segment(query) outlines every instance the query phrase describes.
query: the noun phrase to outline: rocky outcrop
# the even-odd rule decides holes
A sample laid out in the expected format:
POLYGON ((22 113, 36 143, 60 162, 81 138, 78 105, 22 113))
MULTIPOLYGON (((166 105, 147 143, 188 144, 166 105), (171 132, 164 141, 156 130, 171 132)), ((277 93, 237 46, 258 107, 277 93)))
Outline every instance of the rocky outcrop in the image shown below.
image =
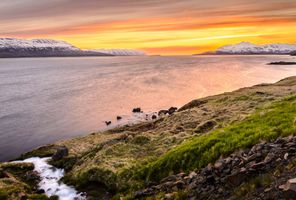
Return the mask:
POLYGON ((52 159, 56 161, 57 160, 59 160, 67 156, 68 156, 68 148, 64 146, 61 146, 56 148, 56 152, 57 153, 53 154, 52 159))
MULTIPOLYGON (((172 194, 179 190, 187 191, 187 197, 192 200, 197 199, 206 199, 213 198, 224 199, 230 197, 231 188, 235 188, 246 182, 251 178, 273 170, 278 166, 283 166, 287 165, 290 159, 296 156, 296 136, 292 137, 280 138, 273 142, 267 143, 268 142, 263 142, 254 146, 250 149, 242 150, 232 154, 226 158, 222 158, 198 171, 193 171, 187 174, 183 173, 172 175, 161 180, 159 184, 151 185, 145 189, 135 193, 135 198, 140 198, 149 196, 153 196, 161 192, 165 192, 167 194, 172 194)), ((289 179, 286 184, 279 187, 278 192, 280 197, 291 196, 291 194, 296 194, 296 179, 289 179)))

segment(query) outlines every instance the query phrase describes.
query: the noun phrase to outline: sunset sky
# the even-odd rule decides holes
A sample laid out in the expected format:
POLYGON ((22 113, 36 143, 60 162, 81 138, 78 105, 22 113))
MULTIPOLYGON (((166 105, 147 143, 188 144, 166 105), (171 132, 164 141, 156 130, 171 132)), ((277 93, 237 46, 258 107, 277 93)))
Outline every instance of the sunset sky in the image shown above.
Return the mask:
POLYGON ((64 40, 80 48, 86 49, 105 48, 124 48, 141 49, 150 54, 193 54, 213 50, 222 45, 246 41, 259 44, 272 43, 296 43, 296 0, 167 0, 52 0, 48 1, 38 0, 0 0, 0 37, 33 38, 46 38, 64 40))

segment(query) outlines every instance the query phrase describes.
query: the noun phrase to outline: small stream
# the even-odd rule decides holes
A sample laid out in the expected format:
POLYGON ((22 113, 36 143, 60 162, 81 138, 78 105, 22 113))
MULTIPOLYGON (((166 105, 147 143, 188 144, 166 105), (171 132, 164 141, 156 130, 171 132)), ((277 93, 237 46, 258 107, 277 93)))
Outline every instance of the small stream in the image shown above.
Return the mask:
POLYGON ((86 198, 83 194, 76 191, 74 187, 66 185, 66 184, 60 182, 60 180, 64 175, 64 171, 65 170, 56 168, 48 164, 47 161, 51 158, 47 158, 31 157, 33 158, 29 158, 22 161, 15 161, 18 162, 22 162, 33 163, 34 165, 34 171, 38 172, 39 176, 40 176, 41 180, 39 184, 39 189, 43 189, 44 190, 46 195, 50 197, 55 195, 59 197, 59 200, 85 200, 86 198))

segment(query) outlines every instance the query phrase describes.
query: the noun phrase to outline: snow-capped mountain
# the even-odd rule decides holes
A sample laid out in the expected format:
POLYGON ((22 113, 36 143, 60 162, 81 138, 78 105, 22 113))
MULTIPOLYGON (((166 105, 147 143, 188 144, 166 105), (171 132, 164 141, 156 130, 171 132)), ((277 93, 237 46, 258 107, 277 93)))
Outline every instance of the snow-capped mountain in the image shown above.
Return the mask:
POLYGON ((10 38, 0 38, 0 57, 51 57, 56 56, 60 57, 67 56, 99 56, 108 55, 108 54, 97 52, 88 51, 84 51, 66 42, 62 41, 46 39, 35 39, 29 40, 10 38))
POLYGON ((78 51, 81 50, 72 45, 66 42, 62 41, 47 39, 35 39, 29 40, 10 38, 0 38, 0 48, 8 48, 6 47, 13 48, 60 48, 69 49, 74 51, 78 51))
POLYGON ((92 51, 108 54, 110 54, 116 56, 141 56, 146 55, 146 53, 142 51, 138 50, 128 49, 97 49, 93 50, 90 51, 92 51))
POLYGON ((106 49, 86 50, 82 50, 66 42, 62 41, 47 39, 34 39, 30 40, 11 38, 0 38, 0 58, 9 57, 51 57, 58 56, 56 57, 73 56, 132 56, 147 55, 143 52, 138 50, 126 49, 106 49))
POLYGON ((214 53, 217 54, 289 54, 295 51, 296 51, 296 44, 280 44, 282 43, 275 44, 257 45, 252 43, 246 42, 241 42, 241 43, 230 45, 223 46, 217 49, 214 53))

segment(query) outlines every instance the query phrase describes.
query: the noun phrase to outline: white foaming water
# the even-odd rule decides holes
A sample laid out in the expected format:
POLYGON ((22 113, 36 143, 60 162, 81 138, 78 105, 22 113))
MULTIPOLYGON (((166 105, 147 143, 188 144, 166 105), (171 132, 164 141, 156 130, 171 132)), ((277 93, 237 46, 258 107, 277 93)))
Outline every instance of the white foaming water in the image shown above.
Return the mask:
POLYGON ((51 158, 47 158, 31 157, 33 158, 29 158, 22 161, 15 161, 18 162, 22 162, 33 163, 35 168, 34 167, 34 171, 38 172, 39 176, 40 176, 41 180, 39 184, 39 189, 43 189, 44 190, 46 195, 50 197, 51 196, 55 195, 59 197, 59 200, 83 200, 87 199, 82 195, 84 194, 79 193, 72 187, 60 182, 60 180, 64 175, 64 171, 65 170, 56 168, 48 164, 47 161, 51 158))

